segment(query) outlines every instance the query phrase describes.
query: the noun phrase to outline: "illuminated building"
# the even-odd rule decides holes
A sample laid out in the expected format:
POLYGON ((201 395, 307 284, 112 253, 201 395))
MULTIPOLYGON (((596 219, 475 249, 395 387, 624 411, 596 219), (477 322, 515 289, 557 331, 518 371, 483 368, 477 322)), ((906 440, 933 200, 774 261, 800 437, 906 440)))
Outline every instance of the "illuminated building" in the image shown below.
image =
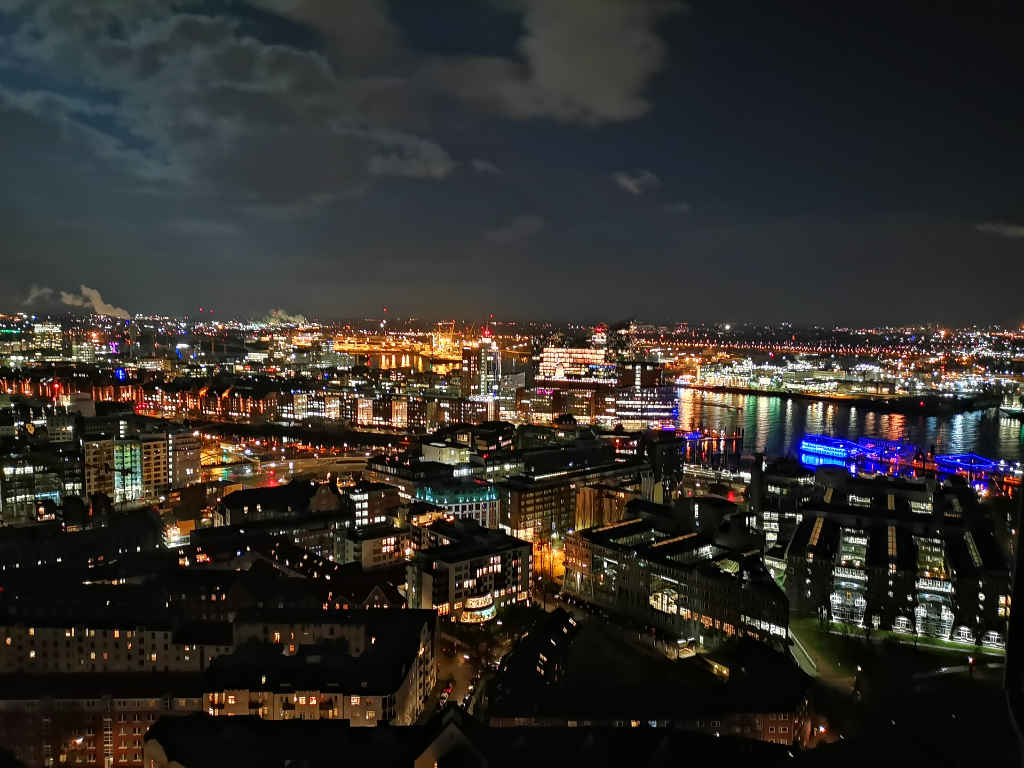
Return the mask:
POLYGON ((766 551, 777 545, 784 548, 800 520, 800 508, 802 503, 810 499, 815 474, 795 461, 780 460, 768 464, 761 476, 762 492, 759 502, 751 501, 757 508, 751 510, 755 516, 754 525, 764 532, 766 551))
POLYGON ((386 522, 360 527, 339 529, 337 537, 337 554, 336 561, 342 564, 349 563, 359 563, 362 569, 367 570, 389 566, 404 560, 409 546, 409 528, 398 528, 390 522, 386 522))
POLYGON ((611 389, 593 383, 566 381, 566 382, 530 388, 522 388, 517 391, 516 411, 518 422, 530 424, 551 424, 560 416, 572 416, 578 423, 591 424, 606 422, 602 414, 605 398, 611 389))
POLYGON ((129 438, 114 440, 113 448, 114 502, 118 503, 137 500, 143 497, 143 488, 142 443, 138 440, 129 438))
POLYGON ((154 433, 128 437, 107 438, 94 436, 83 441, 84 470, 84 491, 87 498, 102 492, 118 503, 142 500, 155 500, 166 494, 170 488, 182 487, 199 480, 199 439, 190 433, 154 433))
POLYGON ((464 344, 462 351, 462 367, 461 376, 463 397, 481 396, 491 398, 498 398, 501 379, 501 355, 499 347, 492 337, 489 328, 485 328, 482 337, 477 341, 464 344))
POLYGON ((374 424, 374 400, 360 397, 357 402, 356 423, 362 426, 374 424))
POLYGON ((408 401, 403 398, 393 398, 391 404, 392 408, 391 419, 390 418, 391 426, 397 429, 406 429, 409 425, 408 401))
POLYGON ((530 543, 514 538, 500 531, 484 528, 473 520, 447 521, 439 518, 423 528, 413 527, 413 540, 419 542, 419 549, 407 569, 407 597, 410 608, 433 608, 441 618, 464 623, 480 623, 492 620, 499 608, 513 603, 527 601, 530 589, 533 557, 530 543))
POLYGON ((517 390, 526 387, 526 371, 513 372, 502 375, 499 387, 499 417, 504 420, 509 420, 517 418, 517 390))
POLYGON ((87 363, 91 363, 95 362, 97 358, 96 345, 91 342, 74 342, 72 345, 72 360, 76 362, 87 363))
POLYGON ((200 675, 150 675, 131 678, 83 676, 44 679, 44 683, 28 678, 6 683, 0 693, 0 742, 25 765, 84 765, 144 768, 143 744, 147 730, 162 716, 179 716, 202 711, 202 680, 200 675))
POLYGON ((85 440, 83 444, 84 457, 85 493, 87 499, 97 494, 103 494, 113 499, 115 486, 114 461, 114 440, 107 438, 85 440))
POLYGON ((201 672, 212 659, 231 652, 233 646, 228 625, 228 636, 212 638, 214 642, 195 642, 193 638, 180 638, 166 622, 156 623, 139 622, 126 619, 122 621, 69 621, 64 619, 35 617, 27 621, 8 620, 0 626, 0 674, 47 675, 106 673, 201 672))
POLYGON ((480 342, 480 361, 479 372, 480 378, 479 395, 493 399, 498 397, 501 378, 501 352, 496 342, 492 337, 489 329, 485 329, 483 337, 480 342))
POLYGON ((46 421, 47 436, 50 443, 71 443, 75 441, 76 437, 76 420, 74 414, 54 414, 47 416, 46 421))
POLYGON ((399 489, 395 486, 377 482, 368 482, 364 481, 343 490, 353 507, 356 526, 374 525, 386 522, 388 518, 396 515, 400 500, 399 489))
POLYGON ((469 462, 471 456, 476 454, 467 446, 457 444, 451 445, 440 442, 422 443, 421 450, 422 461, 437 462, 452 465, 457 465, 469 462))
POLYGON ((386 724, 409 725, 417 720, 437 679, 437 615, 432 611, 366 611, 350 610, 325 618, 323 640, 318 642, 300 628, 309 625, 303 618, 315 618, 292 612, 292 622, 255 639, 256 643, 240 647, 234 654, 217 659, 208 669, 204 707, 214 717, 258 715, 262 720, 345 720, 352 728, 386 724))
POLYGON ((394 486, 398 489, 400 499, 407 502, 415 498, 419 485, 453 477, 453 465, 432 461, 421 461, 403 462, 387 456, 379 455, 368 458, 366 475, 370 481, 384 482, 394 486))
POLYGON ((789 606, 785 594, 767 572, 758 550, 733 546, 722 536, 700 532, 684 532, 667 521, 638 518, 575 532, 567 537, 565 547, 565 576, 563 588, 572 595, 613 612, 659 627, 679 638, 691 639, 701 646, 715 646, 730 638, 748 637, 782 648, 788 643, 789 606))
POLYGON ((575 519, 575 491, 568 479, 564 477, 542 478, 538 479, 519 475, 510 477, 498 484, 501 503, 501 524, 509 529, 513 535, 528 541, 542 543, 563 535, 573 528, 575 519))
POLYGON ((497 492, 494 484, 479 480, 464 479, 422 485, 417 491, 416 498, 441 508, 456 518, 469 518, 488 528, 497 528, 499 520, 499 505, 497 492))
POLYGON ((62 329, 60 324, 56 323, 37 323, 33 325, 32 340, 32 345, 35 350, 46 353, 59 353, 62 349, 62 329))
POLYGON ((201 442, 199 436, 187 431, 167 433, 168 452, 167 456, 169 483, 171 489, 179 489, 200 481, 201 442))
POLYGON ((786 589, 795 615, 820 615, 852 626, 939 638, 943 640, 1000 647, 1005 643, 1010 604, 1009 569, 996 540, 992 521, 979 510, 969 489, 949 489, 937 494, 929 484, 891 480, 862 481, 852 478, 848 489, 826 484, 821 497, 802 505, 802 518, 786 548, 786 589))
POLYGON ((554 380, 607 381, 615 377, 615 366, 606 362, 604 349, 545 347, 542 352, 537 377, 544 380, 554 380))
POLYGON ((623 519, 628 502, 639 497, 639 493, 632 489, 614 485, 596 484, 594 485, 579 485, 576 490, 575 527, 580 529, 601 526, 617 522, 623 519))
POLYGON ((629 388, 638 389, 662 386, 662 366, 658 363, 647 361, 627 361, 618 364, 617 371, 619 388, 629 388))
POLYGON ((12 525, 33 522, 39 520, 39 504, 47 500, 59 505, 64 491, 64 486, 59 455, 46 452, 25 451, 4 455, 0 460, 0 525, 12 525))
POLYGON ((166 434, 161 433, 151 435, 147 434, 139 436, 141 463, 141 497, 148 500, 158 499, 167 493, 169 486, 169 446, 166 434))
POLYGON ((616 394, 615 411, 615 420, 627 430, 645 430, 651 428, 674 427, 678 416, 678 403, 675 389, 669 387, 632 387, 618 390, 616 394))
POLYGON ((602 461, 596 456, 591 463, 579 454, 555 451, 554 462, 544 461, 544 467, 539 469, 536 463, 528 473, 511 476, 497 483, 501 508, 500 524, 520 539, 543 545, 559 538, 578 527, 576 506, 578 488, 590 485, 611 484, 638 489, 650 481, 650 467, 642 462, 619 463, 602 461))
POLYGON ((516 391, 516 412, 518 422, 529 424, 551 424, 557 414, 555 407, 555 389, 548 387, 537 387, 533 388, 522 388, 516 391))

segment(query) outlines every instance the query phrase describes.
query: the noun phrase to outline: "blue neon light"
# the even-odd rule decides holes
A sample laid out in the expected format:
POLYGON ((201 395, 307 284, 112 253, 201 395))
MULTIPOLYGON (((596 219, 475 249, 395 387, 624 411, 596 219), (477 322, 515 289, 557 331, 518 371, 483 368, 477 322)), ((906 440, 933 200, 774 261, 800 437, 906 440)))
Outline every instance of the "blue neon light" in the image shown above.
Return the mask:
POLYGON ((861 456, 865 453, 864 448, 853 442, 823 435, 807 435, 801 440, 799 448, 801 453, 814 454, 845 460, 861 456))
POLYGON ((990 472, 998 471, 999 466, 998 462, 972 453, 952 454, 939 455, 935 457, 936 465, 949 471, 990 472))
POLYGON ((852 474, 856 474, 856 463, 848 463, 845 459, 838 457, 811 453, 801 452, 799 456, 800 463, 805 467, 812 469, 824 466, 834 466, 841 467, 847 470, 852 474))
POLYGON ((114 370, 114 375, 117 380, 121 381, 125 381, 127 378, 127 372, 123 367, 119 367, 114 370))

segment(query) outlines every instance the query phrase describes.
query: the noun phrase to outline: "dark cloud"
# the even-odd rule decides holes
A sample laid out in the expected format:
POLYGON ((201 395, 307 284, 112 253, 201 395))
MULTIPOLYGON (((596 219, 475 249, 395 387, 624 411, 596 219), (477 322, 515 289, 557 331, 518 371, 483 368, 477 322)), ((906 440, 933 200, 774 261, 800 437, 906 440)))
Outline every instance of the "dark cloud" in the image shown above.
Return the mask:
POLYGON ((470 103, 479 104, 518 119, 545 117, 561 121, 595 124, 628 121, 648 113, 651 105, 645 94, 650 78, 665 65, 668 50, 654 28, 660 19, 681 9, 681 4, 659 0, 522 0, 524 34, 518 44, 518 58, 472 56, 434 60, 425 71, 432 83, 470 103))
MULTIPOLYGON (((5 105, 55 120, 113 168, 145 180, 188 187, 188 194, 241 198, 283 205, 361 185, 373 175, 442 179, 454 165, 446 151, 431 140, 374 123, 360 105, 380 84, 376 79, 336 72, 323 52, 270 43, 246 35, 241 20, 227 16, 202 16, 176 11, 171 4, 131 0, 84 4, 73 0, 48 0, 24 5, 33 11, 12 37, 12 57, 53 75, 80 80, 102 96, 88 100, 58 92, 4 90, 5 105), (103 116, 103 128, 97 128, 96 115, 103 116)), ((280 3, 281 10, 306 13, 307 4, 280 3)), ((341 20, 345 8, 335 10, 341 20)))
MULTIPOLYGON (((884 20, 856 6, 842 23, 805 9, 707 3, 686 19, 676 3, 641 0, 512 0, 430 4, 384 0, 0 0, 0 169, 0 229, 4 234, 4 272, 0 297, 11 305, 52 306, 61 293, 40 283, 98 286, 112 305, 177 312, 200 304, 247 316, 270 305, 323 316, 360 314, 384 303, 433 317, 490 310, 567 317, 617 305, 616 314, 718 316, 724 299, 754 316, 823 320, 869 312, 875 317, 985 317, 1019 311, 1009 286, 1020 284, 1020 223, 990 219, 992 211, 1017 211, 1021 175, 1018 35, 999 22, 942 22, 894 7, 884 20), (970 293, 948 302, 936 275, 956 274, 968 258, 991 264, 970 293), (912 286, 893 299, 880 274, 912 286), (920 82, 943 82, 943 89, 920 89, 920 82), (962 50, 966 70, 947 51, 962 50)), ((95 306, 80 289, 69 294, 78 305, 95 306)))

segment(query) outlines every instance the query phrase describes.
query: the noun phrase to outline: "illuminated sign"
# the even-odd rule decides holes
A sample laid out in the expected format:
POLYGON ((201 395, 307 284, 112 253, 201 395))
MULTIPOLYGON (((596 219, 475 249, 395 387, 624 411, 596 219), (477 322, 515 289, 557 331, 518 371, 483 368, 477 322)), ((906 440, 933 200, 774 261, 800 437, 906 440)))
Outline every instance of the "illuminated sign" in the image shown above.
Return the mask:
POLYGON ((488 594, 484 596, 478 597, 467 598, 465 602, 465 606, 467 610, 476 610, 490 605, 494 602, 492 596, 488 594))

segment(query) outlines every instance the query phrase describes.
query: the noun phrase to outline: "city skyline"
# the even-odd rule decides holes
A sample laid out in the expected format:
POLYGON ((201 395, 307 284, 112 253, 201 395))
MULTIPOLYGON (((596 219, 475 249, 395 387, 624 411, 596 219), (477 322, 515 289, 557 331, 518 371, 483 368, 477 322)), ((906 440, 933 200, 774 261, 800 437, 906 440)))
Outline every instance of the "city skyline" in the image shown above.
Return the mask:
POLYGON ((212 306, 220 316, 254 315, 274 306, 318 316, 367 316, 386 306, 397 315, 476 316, 578 318, 614 301, 619 316, 846 323, 1021 323, 1016 300, 1024 217, 1012 181, 1024 171, 1015 128, 1022 116, 1015 94, 1021 66, 1013 54, 1020 13, 993 3, 951 8, 862 4, 838 14, 801 4, 771 9, 752 3, 582 2, 559 9, 533 0, 443 4, 438 8, 371 0, 332 4, 262 0, 250 3, 24 3, 11 0, 0 11, 4 167, 5 306, 45 310, 86 284, 112 306, 182 315, 212 306))
POLYGON ((704 0, 0 0, 0 734, 0 768, 222 768, 226 766, 502 766, 590 764, 953 765, 1024 754, 1024 541, 1024 154, 1021 150, 1024 6, 1000 0, 831 3, 704 0))

